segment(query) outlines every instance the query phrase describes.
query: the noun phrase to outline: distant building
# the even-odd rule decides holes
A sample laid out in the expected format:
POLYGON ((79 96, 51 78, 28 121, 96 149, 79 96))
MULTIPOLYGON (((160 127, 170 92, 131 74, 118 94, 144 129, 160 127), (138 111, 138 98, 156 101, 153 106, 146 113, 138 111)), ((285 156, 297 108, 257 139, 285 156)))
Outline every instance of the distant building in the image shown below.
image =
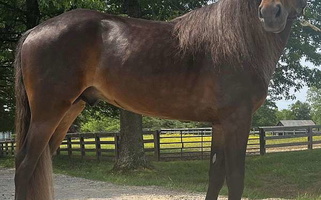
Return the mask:
POLYGON ((10 132, 0 132, 0 141, 8 140, 12 139, 12 133, 10 132))
POLYGON ((277 125, 278 126, 305 126, 316 125, 314 121, 310 120, 280 120, 277 125))
MULTIPOLYGON (((277 125, 278 126, 311 126, 316 125, 314 121, 310 120, 280 120, 277 125)), ((275 135, 287 135, 304 134, 306 133, 306 129, 296 129, 298 130, 290 131, 276 131, 271 134, 275 135)))

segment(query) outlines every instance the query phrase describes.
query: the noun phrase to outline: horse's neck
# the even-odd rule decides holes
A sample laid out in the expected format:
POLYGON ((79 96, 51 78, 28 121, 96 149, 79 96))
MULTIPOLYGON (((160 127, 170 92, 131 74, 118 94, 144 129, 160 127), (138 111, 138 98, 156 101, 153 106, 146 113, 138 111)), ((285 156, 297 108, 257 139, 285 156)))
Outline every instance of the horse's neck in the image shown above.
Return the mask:
MULTIPOLYGON (((275 40, 274 44, 275 44, 274 48, 272 48, 268 51, 274 51, 274 53, 272 57, 271 56, 270 58, 271 54, 264 55, 264 58, 260 59, 265 62, 257 63, 260 66, 264 66, 266 67, 261 67, 256 69, 256 72, 261 75, 263 83, 267 85, 269 85, 270 80, 271 80, 276 68, 278 62, 281 56, 288 41, 291 32, 291 28, 293 23, 292 21, 288 21, 284 31, 278 34, 275 34, 274 38, 275 40)), ((258 50, 257 55, 263 55, 258 50)), ((265 49, 265 46, 260 47, 265 49)), ((267 45, 265 44, 264 44, 262 45, 267 45)))

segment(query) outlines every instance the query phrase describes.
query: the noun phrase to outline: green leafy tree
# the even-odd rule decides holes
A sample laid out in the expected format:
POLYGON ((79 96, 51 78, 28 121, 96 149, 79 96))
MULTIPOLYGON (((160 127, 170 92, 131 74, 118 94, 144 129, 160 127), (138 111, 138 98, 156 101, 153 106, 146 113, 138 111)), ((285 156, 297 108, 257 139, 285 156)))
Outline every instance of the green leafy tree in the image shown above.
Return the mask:
MULTIPOLYGON (((295 99, 295 95, 290 95, 290 89, 294 87, 296 92, 301 89, 304 85, 320 87, 321 77, 321 73, 319 69, 312 69, 306 66, 303 66, 301 61, 308 61, 317 66, 321 67, 321 54, 320 50, 321 42, 321 34, 319 31, 315 30, 308 26, 303 26, 300 21, 295 21, 293 25, 292 32, 285 50, 277 66, 271 85, 270 94, 273 99, 279 99, 283 97, 287 99, 295 99)), ((312 0, 308 2, 308 6, 306 10, 305 17, 314 26, 321 27, 321 0, 312 0)))
POLYGON ((321 89, 315 88, 317 87, 313 87, 309 89, 308 94, 308 101, 311 105, 311 113, 313 121, 317 124, 321 124, 321 89))
POLYGON ((309 104, 305 102, 297 101, 297 102, 291 105, 290 108, 291 111, 293 115, 295 120, 311 120, 311 108, 309 104))
POLYGON ((277 107, 275 103, 270 100, 267 100, 257 111, 253 116, 252 125, 253 127, 266 126, 272 126, 276 125, 277 121, 277 114, 276 116, 277 111, 277 107))
POLYGON ((284 109, 280 111, 277 111, 276 115, 277 117, 277 121, 284 120, 295 120, 295 117, 292 111, 288 109, 284 109))
MULTIPOLYGON (((142 115, 137 114, 126 110, 120 109, 120 134, 119 151, 119 155, 114 165, 114 171, 122 171, 135 170, 140 168, 144 168, 149 166, 149 162, 145 154, 144 147, 143 135, 142 130, 142 115)), ((124 0, 122 6, 124 10, 129 16, 134 17, 140 18, 142 15, 141 10, 141 6, 138 0, 124 0)))

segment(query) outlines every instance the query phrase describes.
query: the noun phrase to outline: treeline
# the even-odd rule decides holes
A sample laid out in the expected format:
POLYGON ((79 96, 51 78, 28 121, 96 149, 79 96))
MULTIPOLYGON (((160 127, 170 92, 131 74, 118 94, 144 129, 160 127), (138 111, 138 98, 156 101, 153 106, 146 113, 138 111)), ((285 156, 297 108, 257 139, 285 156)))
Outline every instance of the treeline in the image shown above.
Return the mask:
POLYGON ((286 109, 279 110, 275 104, 275 103, 269 100, 265 102, 265 103, 255 114, 253 118, 253 127, 264 126, 272 126, 277 124, 281 120, 313 120, 317 125, 321 124, 321 90, 315 87, 311 87, 308 91, 307 96, 307 102, 296 101, 296 102, 292 104, 286 109))

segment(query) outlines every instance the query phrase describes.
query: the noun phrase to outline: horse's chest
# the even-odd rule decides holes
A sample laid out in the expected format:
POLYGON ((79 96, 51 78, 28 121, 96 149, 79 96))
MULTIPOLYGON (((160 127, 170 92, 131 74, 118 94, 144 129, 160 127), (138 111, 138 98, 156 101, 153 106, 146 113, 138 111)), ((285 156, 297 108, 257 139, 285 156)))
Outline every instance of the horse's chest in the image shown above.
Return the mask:
POLYGON ((220 109, 224 109, 226 107, 234 106, 246 102, 251 103, 254 110, 256 109, 257 105, 262 103, 265 99, 267 94, 268 87, 268 83, 264 80, 254 73, 248 73, 245 71, 242 72, 226 73, 221 74, 219 79, 217 81, 218 95, 219 97, 218 106, 220 109))

